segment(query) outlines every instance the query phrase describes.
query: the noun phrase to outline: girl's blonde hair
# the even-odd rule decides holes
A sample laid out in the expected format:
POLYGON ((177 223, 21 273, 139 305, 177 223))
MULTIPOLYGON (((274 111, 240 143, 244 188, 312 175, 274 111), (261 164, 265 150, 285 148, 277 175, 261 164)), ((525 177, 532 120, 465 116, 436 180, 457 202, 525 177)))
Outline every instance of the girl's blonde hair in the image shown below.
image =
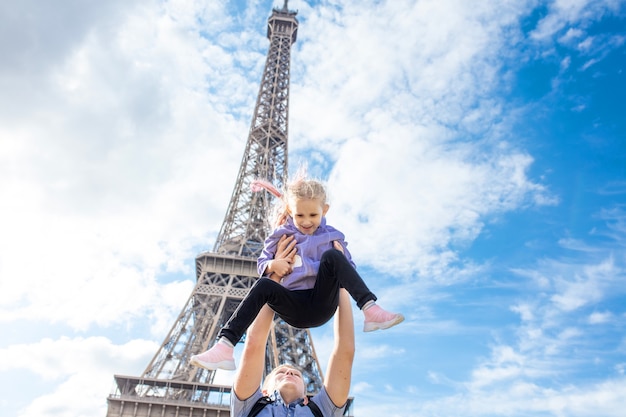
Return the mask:
POLYGON ((270 217, 270 225, 275 228, 283 224, 288 216, 288 206, 290 201, 297 201, 303 199, 319 199, 322 205, 327 204, 327 196, 326 189, 323 183, 319 180, 306 178, 306 168, 300 168, 297 173, 294 180, 286 183, 281 192, 268 182, 263 180, 255 180, 252 185, 253 191, 267 190, 277 198, 272 210, 270 217))

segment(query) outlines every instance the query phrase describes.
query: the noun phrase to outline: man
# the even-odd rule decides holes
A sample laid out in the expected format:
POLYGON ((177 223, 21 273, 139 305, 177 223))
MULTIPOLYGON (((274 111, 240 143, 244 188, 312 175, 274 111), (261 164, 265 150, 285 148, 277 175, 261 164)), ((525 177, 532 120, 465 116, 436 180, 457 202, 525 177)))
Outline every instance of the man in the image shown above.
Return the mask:
MULTIPOLYGON (((274 313, 266 304, 248 330, 239 369, 235 377, 231 399, 231 417, 247 417, 257 401, 264 396, 270 396, 274 401, 263 408, 257 417, 282 416, 313 417, 314 415, 310 407, 306 405, 308 401, 301 372, 290 365, 280 365, 267 376, 261 388, 259 387, 263 374, 266 344, 274 313)), ((317 406, 324 417, 342 417, 349 393, 351 380, 351 373, 355 349, 353 320, 350 296, 346 290, 340 289, 339 304, 334 323, 334 348, 329 361, 323 388, 311 399, 317 406)))

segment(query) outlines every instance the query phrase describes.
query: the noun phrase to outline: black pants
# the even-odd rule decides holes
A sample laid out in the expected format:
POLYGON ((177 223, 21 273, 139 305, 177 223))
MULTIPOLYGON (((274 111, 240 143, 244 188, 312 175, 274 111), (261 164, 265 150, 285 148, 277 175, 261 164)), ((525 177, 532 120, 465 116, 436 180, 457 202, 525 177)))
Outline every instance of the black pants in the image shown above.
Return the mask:
POLYGON ((375 295, 371 292, 355 269, 348 261, 342 252, 331 248, 322 255, 316 281, 313 289, 301 290, 288 290, 280 284, 268 278, 261 278, 255 283, 226 324, 220 331, 218 337, 225 337, 234 345, 239 342, 247 329, 252 323, 263 306, 267 304, 286 322, 293 327, 302 328, 307 328, 320 326, 329 321, 338 307, 339 293, 340 288, 345 288, 356 302, 357 306, 361 308, 369 301, 377 299, 375 295))

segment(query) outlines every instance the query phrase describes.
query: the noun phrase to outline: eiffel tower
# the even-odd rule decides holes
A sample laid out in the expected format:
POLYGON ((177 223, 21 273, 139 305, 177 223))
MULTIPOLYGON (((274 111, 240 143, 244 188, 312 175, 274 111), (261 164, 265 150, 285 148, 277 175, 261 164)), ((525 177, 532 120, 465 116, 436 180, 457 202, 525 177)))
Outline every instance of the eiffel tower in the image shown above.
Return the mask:
MULTIPOLYGON (((286 0, 282 8, 274 8, 268 20, 267 36, 270 44, 246 146, 234 190, 223 223, 212 252, 202 252, 196 258, 196 286, 161 346, 140 377, 116 375, 114 392, 108 397, 107 416, 178 416, 229 417, 231 387, 214 383, 217 371, 210 371, 189 365, 189 357, 207 349, 215 343, 219 331, 258 278, 256 263, 269 229, 267 217, 273 198, 268 192, 252 193, 250 185, 257 178, 267 179, 279 187, 287 180, 288 112, 291 46, 296 41, 298 24, 295 11, 290 11, 286 0)), ((321 389, 323 378, 309 330, 294 328, 277 318, 271 331, 266 350, 266 374, 280 363, 291 363, 302 369, 308 393, 315 393, 321 389)), ((351 414, 349 403, 345 415, 351 414)))

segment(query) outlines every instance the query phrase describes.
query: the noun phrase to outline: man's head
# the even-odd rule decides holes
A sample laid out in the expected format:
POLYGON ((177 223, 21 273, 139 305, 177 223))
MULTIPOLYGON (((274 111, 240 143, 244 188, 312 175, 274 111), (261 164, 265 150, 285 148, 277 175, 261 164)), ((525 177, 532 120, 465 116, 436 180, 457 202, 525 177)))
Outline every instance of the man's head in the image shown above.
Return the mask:
POLYGON ((288 365, 280 365, 273 370, 265 379, 263 384, 262 391, 264 395, 268 395, 276 391, 278 391, 285 402, 290 403, 298 399, 305 397, 305 387, 302 373, 295 367, 288 365))

